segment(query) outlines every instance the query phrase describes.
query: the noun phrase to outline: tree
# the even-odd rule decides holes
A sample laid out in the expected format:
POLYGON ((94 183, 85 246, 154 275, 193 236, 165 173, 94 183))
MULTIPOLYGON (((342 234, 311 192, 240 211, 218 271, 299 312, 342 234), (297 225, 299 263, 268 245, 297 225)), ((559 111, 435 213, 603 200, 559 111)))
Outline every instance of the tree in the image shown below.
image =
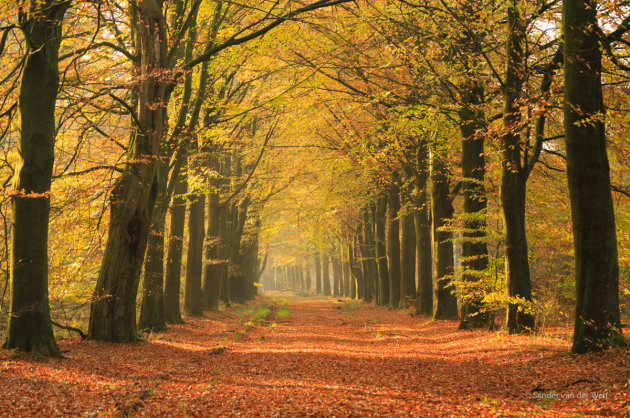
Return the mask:
MULTIPOLYGON (((183 172, 177 176, 173 199, 171 204, 170 231, 167 253, 164 288, 164 316, 167 323, 175 324, 183 322, 181 315, 180 304, 181 272, 182 268, 181 264, 183 248, 183 241, 185 222, 185 216, 186 204, 184 195, 187 191, 187 181, 185 177, 188 172, 183 172)), ((179 158, 188 158, 185 154, 179 158)))
POLYGON ((431 210, 430 192, 428 189, 429 167, 429 148, 426 140, 420 138, 417 148, 417 166, 415 183, 416 191, 415 202, 417 206, 414 212, 416 237, 417 242, 416 249, 418 286, 417 286, 415 314, 433 315, 433 261, 431 235, 431 218, 430 214, 431 210))
POLYGON ((619 305, 619 272, 614 211, 611 193, 610 172, 606 146, 605 109, 603 99, 601 74, 602 68, 601 35, 597 20, 597 0, 564 0, 563 5, 564 63, 565 78, 564 99, 564 120, 568 183, 570 193, 575 252, 576 298, 575 324, 572 351, 578 353, 600 350, 623 343, 621 332, 619 305))
POLYGON ((454 272, 453 247, 453 233, 448 224, 448 220, 452 219, 454 211, 452 202, 448 171, 443 156, 436 154, 436 150, 432 150, 432 157, 431 172, 432 194, 433 238, 433 245, 435 253, 436 279, 436 303, 433 319, 449 319, 458 318, 457 301, 452 281, 454 272))
POLYGON ((316 251, 314 255, 313 259, 315 266, 315 272, 316 292, 317 294, 321 294, 323 289, 322 288, 322 266, 320 258, 320 252, 316 251))
POLYGON ((416 283, 415 279, 416 267, 416 233, 413 213, 406 203, 402 209, 400 217, 400 229, 401 233, 400 246, 401 267, 400 272, 401 276, 400 289, 400 299, 398 305, 398 309, 407 309, 409 306, 409 300, 416 298, 416 283))
MULTIPOLYGON (((329 268, 329 256, 327 252, 322 253, 322 282, 323 294, 327 296, 332 296, 331 288, 329 268)), ((337 285, 338 277, 335 268, 334 277, 335 281, 334 292, 335 290, 334 296, 338 296, 338 289, 337 285)), ((333 257, 333 265, 335 265, 335 260, 333 257)))
POLYGON ((137 123, 134 127, 131 160, 112 191, 110 201, 111 209, 108 239, 92 303, 88 334, 91 339, 115 342, 137 341, 135 300, 139 283, 141 268, 145 253, 152 212, 157 192, 155 181, 156 164, 154 160, 159 154, 159 147, 164 126, 164 112, 162 107, 166 98, 166 83, 162 78, 163 72, 167 70, 168 42, 165 21, 162 12, 162 4, 154 0, 147 0, 130 6, 130 21, 137 19, 138 44, 136 49, 141 52, 141 70, 137 111, 137 123))
POLYGON ((62 23, 66 12, 71 5, 69 1, 46 0, 31 3, 27 12, 21 12, 19 17, 26 39, 26 55, 21 80, 19 104, 21 127, 19 142, 19 158, 15 173, 12 192, 13 212, 11 247, 11 280, 9 319, 5 348, 39 352, 52 356, 61 356, 56 344, 52 328, 48 295, 48 230, 50 207, 50 194, 55 146, 55 109, 59 83, 59 51, 62 39, 62 23))
MULTIPOLYGON (((173 74, 168 61, 169 47, 163 1, 159 0, 145 0, 130 3, 129 19, 138 35, 136 48, 141 58, 138 101, 132 136, 133 142, 129 160, 111 195, 110 210, 110 222, 107 243, 92 302, 88 335, 92 339, 116 342, 136 341, 135 303, 157 190, 155 182, 156 160, 160 155, 160 144, 164 127, 164 112, 169 94, 178 79, 177 75, 164 77, 173 74)), ((253 24, 248 24, 242 31, 238 31, 221 43, 209 42, 201 53, 181 66, 180 70, 189 70, 201 63, 206 62, 223 50, 257 39, 281 24, 309 11, 344 3, 350 0, 319 0, 314 3, 279 14, 263 13, 263 17, 253 24)), ((198 0, 191 4, 187 15, 192 17, 202 1, 198 0)), ((184 31, 179 31, 173 41, 177 46, 184 31)))
POLYGON ((400 250, 400 233, 398 215, 400 208, 400 196, 398 188, 395 187, 389 190, 388 199, 388 216, 387 220, 388 224, 387 237, 387 251, 389 271, 389 307, 398 307, 400 299, 401 265, 400 250))
POLYGON ((390 276, 386 251, 386 224, 387 200, 387 196, 378 196, 373 214, 374 222, 375 248, 378 267, 379 285, 379 296, 376 302, 379 305, 384 306, 388 304, 389 300, 389 286, 390 276))
POLYGON ((513 299, 509 303, 507 318, 508 332, 515 333, 534 329, 534 317, 530 307, 525 304, 532 300, 525 221, 526 185, 531 168, 527 158, 523 161, 522 145, 519 132, 521 128, 521 117, 520 100, 522 96, 526 67, 525 42, 525 28, 518 1, 514 0, 508 8, 507 73, 503 89, 504 101, 504 111, 503 116, 505 132, 502 138, 503 164, 501 180, 501 200, 503 211, 505 231, 506 267, 508 294, 513 299))

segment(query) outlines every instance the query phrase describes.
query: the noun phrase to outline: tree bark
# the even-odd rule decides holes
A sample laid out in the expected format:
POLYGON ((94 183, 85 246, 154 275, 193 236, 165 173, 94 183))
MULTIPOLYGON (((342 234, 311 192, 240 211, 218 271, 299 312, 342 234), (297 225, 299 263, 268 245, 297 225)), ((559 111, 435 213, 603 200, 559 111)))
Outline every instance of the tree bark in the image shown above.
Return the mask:
POLYGON ((378 266, 379 284, 379 297, 377 301, 378 305, 383 306, 387 305, 389 301, 389 281, 390 277, 386 252, 386 223, 387 199, 384 195, 378 198, 374 214, 375 236, 375 247, 378 266))
POLYGON ((572 351, 578 353, 601 350, 612 346, 625 344, 621 332, 619 304, 619 273, 614 208, 611 194, 609 167, 606 148, 605 115, 601 80, 602 60, 599 30, 597 20, 597 2, 590 0, 564 0, 563 5, 564 54, 565 85, 564 92, 564 119, 568 182, 570 195, 574 241, 576 273, 576 309, 572 351))
MULTIPOLYGON (((333 297, 342 297, 342 274, 341 263, 338 255, 332 255, 333 279, 333 297)), ((324 270, 324 274, 326 274, 326 270, 324 270)))
POLYGON ((352 298, 351 289, 351 274, 349 260, 349 250, 348 245, 340 244, 340 257, 342 269, 342 287, 341 292, 343 297, 352 298))
POLYGON ((393 308, 398 307, 400 299, 400 283, 401 277, 400 266, 400 245, 398 213, 400 209, 400 201, 398 189, 390 190, 388 201, 388 213, 387 250, 389 269, 389 298, 388 305, 393 308))
POLYGON ((187 316, 203 316, 202 295, 201 283, 203 258, 203 244, 205 233, 204 229, 205 197, 202 193, 193 193, 189 200, 189 213, 188 226, 189 236, 187 256, 185 289, 184 300, 184 311, 187 316))
POLYGON ((363 299, 363 288, 364 274, 361 268, 361 265, 359 261, 356 257, 358 251, 357 246, 357 239, 355 236, 348 247, 349 253, 349 263, 351 270, 351 297, 355 299, 363 299))
MULTIPOLYGON (((230 257, 229 259, 231 264, 237 266, 233 275, 230 277, 232 286, 231 289, 231 299, 239 303, 244 303, 246 300, 246 286, 239 261, 240 257, 241 243, 243 235, 245 223, 247 218, 250 200, 246 197, 240 204, 234 207, 233 211, 234 217, 231 232, 230 247, 229 245, 230 257)), ((296 275, 298 287, 301 287, 299 273, 296 265, 296 275)))
POLYGON ((162 200, 168 199, 167 194, 168 166, 162 161, 158 161, 157 166, 158 197, 155 204, 144 263, 143 288, 140 316, 138 324, 141 330, 158 332, 166 329, 166 323, 163 303, 164 265, 165 226, 168 204, 162 200))
POLYGON ((320 252, 316 250, 314 257, 315 268, 316 282, 316 290, 317 294, 322 294, 323 290, 322 283, 322 273, 321 269, 322 269, 321 265, 320 252))
POLYGON ((464 288, 461 292, 465 294, 461 299, 461 314, 460 329, 470 329, 490 326, 491 319, 489 313, 483 311, 482 302, 484 291, 482 284, 483 275, 488 266, 488 251, 486 241, 486 215, 487 201, 484 183, 485 177, 485 156, 484 145, 487 126, 483 109, 484 100, 484 87, 479 81, 472 81, 466 88, 462 98, 463 106, 460 110, 460 129, 462 136, 462 175, 464 179, 462 185, 464 201, 464 222, 462 252, 462 279, 464 288))
POLYGON ((312 286, 312 283, 310 271, 308 260, 308 257, 303 266, 304 270, 305 284, 306 291, 310 291, 312 286))
POLYGON ((136 297, 156 193, 155 180, 156 160, 159 155, 160 140, 162 136, 166 83, 163 73, 167 67, 167 39, 165 22, 161 7, 153 0, 146 0, 138 5, 138 27, 141 46, 141 70, 137 112, 139 125, 133 134, 133 146, 130 159, 111 193, 110 208, 110 222, 106 247, 91 306, 88 339, 116 342, 137 341, 136 320, 136 297))
MULTIPOLYGON (((231 238, 230 225, 232 225, 230 212, 227 204, 221 204, 219 208, 219 234, 221 238, 221 244, 219 248, 219 258, 226 261, 221 264, 219 295, 220 300, 229 305, 230 301, 230 279, 228 275, 229 260, 230 256, 230 251, 229 247, 231 238)), ((220 161, 220 173, 225 178, 231 177, 231 156, 225 154, 220 161)), ((290 285, 287 267, 285 269, 287 280, 287 285, 290 285)))
POLYGON ((219 258, 220 246, 220 205, 218 188, 219 186, 218 182, 211 180, 209 182, 210 190, 207 197, 207 228, 205 248, 203 298, 203 308, 209 310, 218 310, 218 305, 222 267, 222 263, 219 258))
POLYGON ((433 280, 431 230, 430 201, 427 188, 428 184, 429 168, 429 152, 428 147, 425 141, 420 141, 417 151, 417 172, 415 180, 416 184, 416 208, 414 212, 416 236, 417 266, 418 287, 417 288, 415 313, 419 315, 432 315, 433 311, 433 280))
POLYGON ((361 232, 360 253, 362 260, 364 275, 364 296, 363 298, 367 303, 373 299, 377 282, 377 270, 374 245, 374 228, 372 224, 371 210, 369 208, 363 211, 362 216, 362 225, 361 232))
POLYGON ((416 297, 416 284, 415 280, 416 260, 416 241, 414 219, 414 213, 406 208, 400 217, 401 239, 401 268, 400 297, 398 307, 400 309, 409 309, 409 303, 416 297))
POLYGON ((22 75, 19 99, 19 108, 21 119, 18 158, 13 181, 12 205, 13 211, 11 247, 10 292, 9 321, 4 348, 38 352, 48 356, 61 357, 52 329, 48 296, 48 230, 50 207, 50 192, 54 159, 55 131, 55 108, 59 83, 58 61, 64 15, 69 5, 48 0, 31 4, 28 16, 20 16, 28 47, 22 75))
POLYGON ((507 319, 508 333, 516 333, 534 330, 534 317, 530 309, 526 304, 531 301, 531 285, 528 258, 528 251, 525 224, 525 213, 527 170, 522 161, 520 130, 521 119, 519 103, 523 89, 526 60, 524 53, 525 29, 517 5, 517 0, 513 0, 513 6, 508 8, 507 73, 504 88, 504 126, 505 132, 502 138, 503 163, 501 181, 501 199, 505 227, 506 271, 508 294, 511 300, 508 306, 507 319))
POLYGON ((453 319, 458 318, 457 300, 455 294, 455 289, 451 282, 454 271, 453 246, 453 234, 451 230, 444 228, 453 216, 454 211, 450 197, 449 179, 444 161, 441 157, 433 155, 431 171, 432 189, 433 232, 434 240, 436 271, 436 306, 433 319, 453 319))
MULTIPOLYGON (((183 323, 180 307, 180 299, 182 260, 186 211, 186 200, 184 196, 188 191, 187 170, 183 169, 178 175, 171 206, 171 211, 169 241, 167 254, 165 283, 164 290, 164 315, 167 322, 173 324, 183 323)), ((188 158, 185 155, 180 158, 188 158)))

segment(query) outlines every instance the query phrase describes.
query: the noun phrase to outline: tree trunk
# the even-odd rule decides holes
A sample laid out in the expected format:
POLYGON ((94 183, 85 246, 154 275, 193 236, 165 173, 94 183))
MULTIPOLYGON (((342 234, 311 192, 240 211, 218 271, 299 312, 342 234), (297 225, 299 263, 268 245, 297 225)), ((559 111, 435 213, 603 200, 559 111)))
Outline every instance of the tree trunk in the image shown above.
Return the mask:
POLYGON ((141 70, 137 112, 139 125, 134 134, 131 157, 122 174, 111 193, 110 212, 110 222, 107 242, 92 302, 88 335, 90 339, 114 342, 137 341, 136 320, 136 299, 142 263, 144 257, 156 193, 155 180, 156 160, 159 155, 159 146, 163 128, 166 82, 162 75, 167 66, 167 48, 168 44, 165 23, 161 8, 155 0, 147 0, 138 4, 139 28, 141 43, 141 70))
POLYGON ((322 294, 323 290, 322 283, 322 278, 321 263, 320 254, 317 250, 314 256, 315 269, 316 281, 316 290, 317 294, 322 294))
POLYGON ((433 319, 453 319, 458 318, 457 301, 455 294, 455 289, 451 282, 454 270, 453 247, 453 234, 451 230, 442 229, 448 225, 448 220, 452 218, 454 210, 450 198, 449 178, 442 158, 433 154, 431 170, 432 188, 433 231, 436 269, 436 306, 433 319))
POLYGON ((431 230, 430 201, 427 189, 429 170, 429 156, 427 144, 422 140, 418 147, 417 156, 416 195, 416 209, 414 212, 416 236, 417 266, 418 287, 416 297, 416 314, 420 315, 432 315, 433 311, 433 280, 431 230))
POLYGON ((305 292, 306 288, 305 284, 305 280, 303 268, 302 264, 300 262, 300 264, 297 268, 298 276, 299 288, 300 292, 305 292))
POLYGON ((304 269, 305 281, 305 285, 306 291, 310 291, 312 286, 312 283, 310 271, 308 260, 308 257, 305 262, 303 267, 304 269))
POLYGON ((349 252, 349 263, 351 270, 351 297, 355 299, 363 299, 363 288, 364 274, 361 268, 361 263, 356 259, 357 251, 357 240, 355 236, 353 240, 350 244, 348 248, 349 252))
POLYGON ((388 303, 390 307, 398 307, 400 299, 400 282, 401 278, 400 267, 400 243, 398 213, 400 209, 400 202, 398 188, 390 191, 388 202, 388 217, 387 246, 387 252, 389 264, 389 299, 388 303))
POLYGON ((349 249, 347 245, 340 244, 340 257, 342 269, 342 287, 341 292, 343 297, 352 298, 351 289, 351 280, 352 280, 350 267, 349 260, 349 249))
POLYGON ((400 309, 409 309, 409 303, 415 298, 416 292, 415 274, 416 266, 416 241, 414 219, 414 214, 406 208, 400 217, 401 239, 401 280, 400 297, 398 307, 400 309))
POLYGON ((369 208, 362 213, 362 222, 363 220, 361 231, 360 252, 364 275, 364 292, 363 299, 367 302, 371 301, 374 295, 374 290, 377 280, 377 269, 375 261, 374 247, 373 226, 371 222, 371 212, 369 208))
MULTIPOLYGON (((187 172, 184 168, 178 175, 171 206, 170 228, 166 267, 166 273, 164 291, 164 314, 167 322, 173 324, 183 323, 180 308, 180 299, 182 258, 184 235, 186 212, 186 200, 184 196, 188 189, 187 172)), ((180 158, 188 158, 185 155, 180 158)))
POLYGON ((166 329, 166 323, 163 304, 164 266, 165 224, 168 205, 164 200, 169 199, 167 195, 168 165, 161 161, 157 163, 158 198, 156 200, 144 264, 143 290, 139 323, 139 329, 158 332, 166 329))
MULTIPOLYGON (((341 264, 338 256, 334 255, 332 258, 333 276, 333 297, 342 297, 342 279, 341 264)), ((324 277, 326 277, 326 269, 324 269, 324 277)))
MULTIPOLYGON (((205 98, 208 75, 208 65, 205 61, 202 66, 196 97, 193 102, 192 98, 193 72, 188 72, 185 76, 181 96, 178 101, 180 105, 177 119, 172 135, 166 143, 165 152, 162 158, 162 162, 175 157, 175 166, 172 170, 171 178, 168 188, 173 182, 175 193, 180 196, 174 197, 171 212, 171 228, 167 260, 164 304, 166 321, 173 323, 183 323, 180 311, 181 266, 186 207, 186 201, 182 195, 187 193, 188 183, 188 150, 190 146, 195 151, 194 133, 198 125, 202 105, 205 98)), ((180 60, 191 61, 197 38, 197 13, 192 18, 189 34, 184 50, 180 47, 178 52, 172 57, 173 61, 180 60)), ((174 11, 175 15, 181 18, 183 3, 179 1, 174 11)), ((167 190, 169 200, 172 192, 167 190)))
POLYGON ((193 193, 189 200, 189 211, 188 228, 189 236, 186 269, 186 276, 184 300, 184 312, 189 316, 203 316, 201 284, 203 257, 203 245, 205 233, 204 229, 205 197, 202 193, 193 193))
POLYGON ((220 244, 220 203, 217 182, 210 181, 210 189, 207 199, 208 210, 207 219, 207 228, 205 248, 205 254, 203 296, 203 308, 207 310, 217 310, 219 298, 222 264, 219 260, 220 244))
POLYGON ((64 15, 70 3, 61 5, 49 0, 31 4, 28 16, 21 17, 23 32, 27 38, 28 55, 24 64, 19 95, 19 108, 21 119, 18 158, 14 177, 12 198, 13 214, 11 243, 10 300, 8 328, 4 348, 38 352, 48 356, 61 357, 52 329, 48 296, 48 229, 50 206, 50 190, 54 158, 55 130, 55 108, 59 82, 58 61, 64 15))
POLYGON ((602 93, 601 72, 601 40, 596 16, 597 2, 590 0, 564 0, 563 5, 564 52, 565 56, 564 122, 567 159, 567 171, 572 213, 576 272, 576 310, 572 351, 578 353, 601 350, 612 346, 625 344, 621 333, 619 303, 619 273, 614 210, 610 186, 609 166, 606 147, 605 112, 602 93))
POLYGON ((296 266, 293 265, 289 267, 289 271, 292 291, 295 292, 299 291, 299 287, 297 271, 296 266))
MULTIPOLYGON (((229 248, 230 252, 230 257, 229 259, 231 264, 238 267, 230 279, 232 284, 231 291, 231 299, 239 303, 246 302, 245 290, 246 286, 240 265, 239 259, 240 259, 241 242, 243 235, 244 228, 248 213, 249 205, 249 199, 245 198, 239 205, 234 207, 234 215, 231 233, 232 235, 229 248)), ((300 282, 299 271, 296 270, 296 275, 299 288, 300 282)))
POLYGON ((227 205, 220 205, 219 210, 219 234, 221 238, 220 246, 218 250, 219 254, 219 258, 226 261, 220 264, 220 275, 219 296, 220 300, 229 305, 230 301, 230 286, 228 272, 229 247, 228 247, 230 231, 228 225, 229 215, 227 205))
POLYGON ((378 266, 379 286, 379 297, 377 301, 378 305, 383 306, 387 305, 389 301, 389 281, 390 277, 389 273, 388 262, 386 254, 386 223, 387 199, 384 195, 378 198, 374 214, 375 236, 375 247, 378 266))
POLYGON ((501 199, 505 227, 506 271, 508 295, 511 299, 508 307, 507 326, 509 334, 532 330, 534 326, 534 317, 529 307, 524 305, 531 301, 531 287, 525 224, 525 211, 527 170, 522 163, 520 129, 521 119, 519 103, 523 89, 525 66, 524 44, 525 40, 525 29, 515 1, 513 6, 508 8, 507 72, 504 88, 504 126, 505 132, 502 138, 503 164, 501 182, 501 199))
POLYGON ((488 253, 486 241, 486 215, 487 201, 484 183, 485 175, 485 157, 484 144, 487 126, 483 109, 484 99, 484 89, 481 83, 473 81, 466 89, 462 98, 463 106, 459 113, 460 119, 460 130, 463 138, 462 143, 462 165, 464 208, 464 221, 462 251, 462 277, 463 285, 461 303, 461 314, 460 329, 480 328, 486 326, 490 327, 491 318, 489 313, 483 311, 481 301, 485 290, 482 284, 482 277, 488 266, 488 253))

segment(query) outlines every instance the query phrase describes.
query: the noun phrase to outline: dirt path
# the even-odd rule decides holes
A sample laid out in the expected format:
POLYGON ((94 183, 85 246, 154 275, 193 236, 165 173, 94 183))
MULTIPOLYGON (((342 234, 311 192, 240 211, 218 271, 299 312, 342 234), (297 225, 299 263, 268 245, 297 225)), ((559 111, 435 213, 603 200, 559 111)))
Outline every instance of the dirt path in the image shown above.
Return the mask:
POLYGON ((11 358, 9 353, 0 349, 0 414, 14 416, 83 415, 258 416, 341 416, 378 415, 382 416, 493 415, 529 416, 535 413, 552 416, 597 415, 630 415, 630 354, 617 351, 598 355, 570 356, 567 340, 537 336, 509 336, 503 333, 456 331, 457 322, 434 321, 355 302, 273 296, 256 300, 247 310, 242 307, 223 312, 207 313, 205 318, 189 318, 187 324, 171 327, 167 332, 149 337, 147 342, 136 344, 108 344, 66 339, 59 344, 67 359, 42 361, 29 357, 11 358))

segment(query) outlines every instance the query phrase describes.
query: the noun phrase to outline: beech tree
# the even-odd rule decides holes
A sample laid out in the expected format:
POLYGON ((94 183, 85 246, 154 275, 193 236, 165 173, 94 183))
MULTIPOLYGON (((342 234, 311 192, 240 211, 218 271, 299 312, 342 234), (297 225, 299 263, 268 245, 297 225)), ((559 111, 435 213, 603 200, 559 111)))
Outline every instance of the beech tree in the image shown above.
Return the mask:
POLYGON ((601 47, 602 37, 597 20, 597 0, 563 0, 564 59, 564 120, 568 183, 571 201, 572 226, 574 237, 576 276, 576 299, 575 322, 572 351, 578 353, 600 350, 622 344, 619 304, 619 273, 616 231, 606 144, 605 111, 602 89, 602 54, 601 47))
POLYGON ((21 9, 19 19, 25 36, 26 54, 20 82, 19 110, 21 119, 21 126, 19 142, 19 158, 16 168, 11 192, 13 211, 11 246, 11 280, 9 319, 5 348, 39 352, 51 356, 61 356, 56 344, 52 328, 48 295, 48 232, 50 205, 50 194, 55 148, 55 112, 59 83, 59 51, 62 39, 62 25, 65 13, 71 5, 70 1, 47 0, 31 3, 25 11, 21 9))

